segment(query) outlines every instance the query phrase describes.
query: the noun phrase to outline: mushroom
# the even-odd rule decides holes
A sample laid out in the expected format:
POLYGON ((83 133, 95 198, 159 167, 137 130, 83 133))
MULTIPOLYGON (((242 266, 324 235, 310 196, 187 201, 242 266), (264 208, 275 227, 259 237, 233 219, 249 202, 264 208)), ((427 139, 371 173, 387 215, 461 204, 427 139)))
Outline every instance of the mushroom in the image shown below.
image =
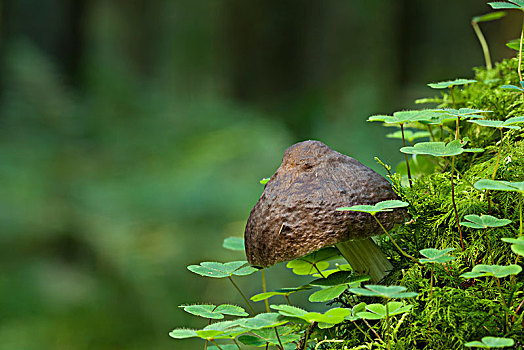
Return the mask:
MULTIPOLYGON (((371 237, 380 233, 381 229, 372 216, 366 213, 335 210, 340 207, 363 204, 373 205, 380 201, 398 199, 387 180, 380 175, 356 160, 333 150, 321 142, 309 140, 295 144, 285 151, 281 165, 267 183, 260 198, 251 211, 245 230, 245 249, 248 262, 253 266, 268 267, 280 262, 288 261, 304 256, 325 246, 335 245, 346 259, 355 272, 369 274, 373 283, 380 281, 393 267, 371 237)), ((407 213, 402 208, 390 212, 378 213, 377 216, 387 230, 405 219, 407 213)))

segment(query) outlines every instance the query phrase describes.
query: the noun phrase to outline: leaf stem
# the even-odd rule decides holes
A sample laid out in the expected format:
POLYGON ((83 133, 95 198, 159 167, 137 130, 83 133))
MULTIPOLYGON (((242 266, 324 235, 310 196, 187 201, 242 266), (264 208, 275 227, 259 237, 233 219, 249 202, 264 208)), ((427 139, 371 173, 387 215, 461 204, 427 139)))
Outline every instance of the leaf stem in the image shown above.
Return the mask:
POLYGON ((502 147, 503 132, 502 128, 499 128, 501 137, 500 144, 498 151, 497 158, 494 170, 492 176, 492 180, 495 180, 496 172, 497 172, 500 159, 502 147))
POLYGON ((487 232, 487 227, 484 228, 484 233, 488 250, 489 256, 490 256, 491 264, 494 264, 494 261, 492 252, 491 247, 489 242, 489 238, 487 232))
POLYGON ((463 237, 460 225, 460 222, 456 205, 455 201, 454 188, 453 173, 454 175, 454 166, 455 156, 452 156, 451 175, 451 182, 452 200, 455 216, 460 237, 462 251, 464 251, 465 250, 463 241, 463 237))
POLYGON ((429 326, 430 331, 431 329, 431 318, 433 306, 432 303, 433 294, 434 278, 434 263, 432 263, 431 266, 431 271, 430 294, 430 307, 429 326))
MULTIPOLYGON (((404 154, 406 163, 407 170, 408 180, 410 187, 411 189, 412 187, 412 181, 409 163, 408 156, 405 152, 404 154)), ((406 147, 406 145, 404 133, 404 129, 403 124, 405 123, 400 123, 401 132, 402 136, 403 147, 406 147)))
POLYGON ((500 280, 499 278, 494 276, 495 279, 497 284, 498 290, 499 290, 502 304, 505 310, 505 327, 509 325, 508 312, 508 306, 504 297, 501 287, 500 280))
POLYGON ((278 346, 282 349, 280 350, 284 350, 284 348, 281 342, 277 328, 277 327, 274 328, 276 336, 280 346, 278 346))
MULTIPOLYGON (((262 288, 264 293, 268 292, 267 291, 266 284, 265 273, 265 269, 262 269, 262 288)), ((267 314, 268 313, 270 312, 269 307, 268 300, 266 298, 264 301, 267 314)))
POLYGON ((316 264, 315 262, 313 265, 322 278, 326 278, 319 269, 317 265, 316 264))
POLYGON ((450 95, 451 95, 453 108, 456 109, 455 98, 454 99, 453 88, 454 87, 452 84, 450 87, 449 85, 450 95))
POLYGON ((414 262, 421 266, 423 265, 415 258, 402 250, 393 238, 384 227, 381 223, 376 216, 376 214, 371 214, 377 222, 384 232, 388 237, 390 240, 402 255, 410 259, 414 262))
POLYGON ((388 303, 386 298, 386 303, 385 307, 386 313, 386 327, 387 345, 387 349, 389 350, 391 349, 390 338, 390 327, 389 312, 388 303))
POLYGON ((241 350, 241 348, 235 338, 232 339, 235 344, 239 350, 241 350))
POLYGON ((251 305, 241 290, 229 275, 228 278, 240 294, 244 300, 250 310, 253 316, 254 314, 255 316, 255 312, 251 305))
MULTIPOLYGON (((520 40, 519 49, 519 53, 518 58, 519 56, 518 65, 518 73, 520 81, 523 81, 521 70, 522 58, 522 50, 524 34, 524 21, 523 19, 523 24, 522 26, 520 40)), ((524 96, 524 93, 523 94, 524 96)))
POLYGON ((305 336, 303 344, 303 348, 301 349, 306 349, 307 345, 307 342, 309 338, 309 336, 311 325, 310 325, 306 328, 305 332, 305 336))
POLYGON ((363 334, 364 334, 365 338, 371 340, 369 341, 373 342, 373 340, 367 333, 362 330, 355 321, 352 321, 353 325, 355 325, 356 328, 363 334))
POLYGON ((482 32, 477 22, 476 21, 472 21, 471 23, 476 34, 478 38, 482 48, 485 60, 487 70, 491 70, 492 69, 492 65, 488 45, 482 32))
POLYGON ((427 127, 428 131, 430 134, 431 141, 435 141, 435 138, 431 127, 428 123, 427 127))
POLYGON ((214 339, 209 340, 220 350, 223 350, 214 339))

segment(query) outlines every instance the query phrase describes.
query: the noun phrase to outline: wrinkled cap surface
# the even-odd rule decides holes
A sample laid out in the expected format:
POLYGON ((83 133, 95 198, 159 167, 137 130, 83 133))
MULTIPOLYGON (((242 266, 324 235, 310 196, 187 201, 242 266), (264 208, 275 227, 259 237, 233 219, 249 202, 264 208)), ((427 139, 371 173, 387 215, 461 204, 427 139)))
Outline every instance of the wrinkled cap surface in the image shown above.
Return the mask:
MULTIPOLYGON (((276 263, 295 259, 326 246, 349 240, 361 239, 382 233, 380 227, 370 214, 350 211, 335 211, 340 207, 365 204, 371 205, 384 200, 398 199, 389 182, 380 175, 356 160, 333 150, 320 141, 304 141, 291 146, 285 151, 281 165, 267 183, 260 198, 251 211, 245 230, 245 249, 248 262, 255 266, 267 267, 276 263)), ((398 209, 391 212, 378 213, 377 217, 388 231, 396 223, 403 222, 406 216, 406 210, 398 209)))

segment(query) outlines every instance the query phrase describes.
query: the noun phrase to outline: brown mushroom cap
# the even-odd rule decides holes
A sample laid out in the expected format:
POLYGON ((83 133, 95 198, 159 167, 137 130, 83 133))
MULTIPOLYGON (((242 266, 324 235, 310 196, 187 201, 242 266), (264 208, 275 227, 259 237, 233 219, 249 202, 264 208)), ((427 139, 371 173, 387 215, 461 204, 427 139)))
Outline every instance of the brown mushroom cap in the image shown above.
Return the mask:
MULTIPOLYGON (((308 254, 325 246, 347 241, 361 239, 381 233, 381 229, 371 215, 365 213, 335 210, 340 207, 365 204, 375 204, 380 201, 398 199, 389 182, 380 175, 356 160, 333 150, 320 141, 304 141, 291 146, 285 151, 281 165, 265 186, 263 193, 251 212, 245 231, 245 249, 248 262, 255 266, 267 267, 280 262, 292 260, 308 254)), ((405 210, 395 210, 391 212, 378 213, 377 216, 388 231, 396 223, 404 221, 405 210)))

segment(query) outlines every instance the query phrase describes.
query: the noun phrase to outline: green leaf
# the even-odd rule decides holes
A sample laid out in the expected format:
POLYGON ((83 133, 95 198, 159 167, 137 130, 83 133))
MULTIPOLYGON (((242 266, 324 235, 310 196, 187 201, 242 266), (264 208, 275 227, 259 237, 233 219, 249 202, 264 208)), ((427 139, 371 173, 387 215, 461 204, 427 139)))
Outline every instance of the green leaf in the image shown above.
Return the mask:
POLYGON ((464 149, 463 146, 466 143, 459 140, 454 140, 446 144, 443 142, 422 142, 418 143, 411 147, 403 147, 399 150, 403 153, 410 154, 416 154, 429 155, 433 156, 442 157, 458 155, 464 152, 473 152, 482 151, 482 149, 464 149))
MULTIPOLYGON (((220 348, 223 350, 238 350, 237 346, 234 344, 220 344, 220 348)), ((209 350, 219 350, 219 348, 214 345, 210 345, 206 348, 209 350)))
POLYGON ((494 265, 488 265, 481 264, 474 266, 471 272, 467 272, 459 276, 466 278, 475 278, 487 276, 493 276, 498 278, 502 278, 511 275, 515 275, 520 273, 523 269, 518 265, 513 264, 508 266, 494 265))
POLYGON ((472 214, 470 215, 466 215, 464 218, 470 222, 460 222, 460 225, 477 229, 481 229, 493 227, 501 227, 507 225, 513 221, 506 219, 499 219, 493 216, 489 215, 479 215, 472 214))
POLYGON ((351 314, 351 310, 346 308, 334 308, 327 311, 323 314, 316 312, 310 312, 301 317, 304 320, 309 323, 315 322, 328 324, 332 325, 336 324, 341 323, 345 320, 345 318, 351 314))
POLYGON ((350 288, 349 291, 355 294, 366 296, 376 297, 393 298, 409 298, 414 297, 418 295, 418 293, 412 292, 404 292, 408 289, 403 286, 393 286, 371 285, 366 285, 365 288, 350 288))
POLYGON ((410 122, 414 122, 429 121, 434 113, 432 110, 413 110, 409 111, 404 111, 394 112, 393 116, 381 115, 377 115, 369 117, 367 121, 381 121, 387 124, 402 124, 410 122))
POLYGON ((176 339, 183 339, 187 338, 198 337, 195 330, 191 329, 186 329, 178 328, 180 329, 175 329, 169 333, 169 336, 176 339))
POLYGON ((360 303, 354 306, 351 310, 351 314, 346 317, 346 320, 353 322, 361 318, 358 316, 359 311, 360 312, 366 311, 365 310, 366 303, 362 302, 360 302, 360 303))
POLYGON ((492 120, 468 120, 468 122, 474 123, 482 126, 498 128, 505 128, 518 130, 521 127, 513 125, 507 124, 506 125, 506 121, 492 120))
POLYGON ((468 79, 456 79, 452 81, 443 81, 435 83, 432 83, 426 84, 430 87, 436 89, 442 89, 460 85, 464 85, 477 82, 476 80, 468 79))
POLYGON ((228 237, 224 239, 222 246, 224 248, 235 251, 244 251, 244 239, 240 237, 228 237))
POLYGON ((187 267, 190 271, 205 277, 219 278, 223 278, 233 276, 231 275, 243 276, 251 274, 258 270, 250 266, 245 266, 247 263, 247 261, 234 261, 226 263, 210 262, 202 262, 198 265, 191 265, 187 267))
POLYGON ((486 336, 488 337, 483 337, 481 341, 475 341, 469 342, 464 344, 464 346, 469 347, 493 348, 498 348, 509 347, 514 345, 514 340, 510 338, 494 337, 486 336))
POLYGON ((244 328, 250 329, 250 330, 263 328, 274 327, 284 324, 289 321, 282 319, 279 313, 262 313, 250 318, 242 319, 242 322, 238 324, 244 328))
POLYGON ((229 321, 222 321, 213 323, 203 328, 203 330, 208 331, 219 331, 223 333, 215 336, 215 338, 219 339, 234 338, 239 335, 247 332, 248 330, 241 326, 243 319, 239 320, 229 321))
POLYGON ((248 316, 248 314, 242 307, 234 305, 226 304, 221 304, 223 305, 219 305, 216 309, 215 312, 220 313, 224 315, 237 316, 248 316))
POLYGON ((267 342, 263 339, 262 338, 251 335, 243 335, 238 338, 239 341, 245 345, 250 346, 260 347, 261 346, 265 346, 267 342))
POLYGON ((317 269, 320 271, 326 270, 329 266, 329 260, 336 259, 340 257, 340 251, 333 247, 326 247, 300 258, 294 260, 287 263, 285 266, 292 269, 294 274, 301 275, 309 275, 318 272, 317 269))
POLYGON ((282 305, 270 305, 270 308, 275 310, 279 312, 279 314, 284 315, 282 316, 301 318, 306 314, 307 314, 307 311, 297 307, 285 304, 280 304, 282 305))
POLYGON ((506 14, 506 12, 502 11, 496 11, 498 12, 493 12, 485 14, 480 16, 476 16, 472 18, 472 21, 478 23, 496 20, 501 18, 505 16, 506 14))
POLYGON ((519 192, 524 193, 524 182, 515 182, 503 181, 487 179, 482 179, 477 181, 474 185, 475 188, 479 190, 492 190, 511 191, 515 191, 519 192))
MULTIPOLYGON (((514 85, 503 85, 499 88, 510 90, 515 90, 519 92, 524 92, 524 88, 519 87, 514 85)), ((517 47, 516 50, 517 50, 521 47, 517 47)))
POLYGON ((337 285, 339 286, 334 286, 325 288, 318 291, 310 295, 309 300, 311 302, 326 302, 333 299, 338 297, 346 290, 347 286, 348 285, 337 285))
POLYGON ((182 305, 178 307, 185 309, 183 310, 194 315, 206 318, 215 319, 221 319, 225 316, 221 313, 215 312, 216 305, 182 305))
MULTIPOLYGON (((410 130, 405 130, 404 133, 404 139, 408 141, 408 142, 412 142, 416 139, 421 138, 430 137, 430 133, 426 131, 422 131, 414 132, 410 130)), ((387 138, 402 139, 402 134, 401 129, 397 131, 386 135, 387 138)))
POLYGON ((494 9, 521 9, 521 7, 515 4, 513 4, 505 2, 491 2, 487 4, 489 5, 494 9))
POLYGON ((421 264, 428 263, 445 263, 453 260, 457 258, 448 255, 449 252, 455 250, 455 248, 446 248, 441 250, 433 248, 426 248, 428 249, 419 250, 421 254, 427 258, 420 259, 421 264))
POLYGON ((406 207, 410 204, 399 200, 388 200, 384 201, 374 204, 376 205, 356 205, 349 207, 344 207, 335 209, 338 211, 353 211, 364 212, 369 213, 373 215, 378 212, 382 212, 391 211, 395 208, 406 207))
POLYGON ((369 280, 371 276, 363 275, 354 275, 353 272, 347 271, 338 271, 331 274, 326 278, 320 278, 313 281, 309 283, 309 285, 318 286, 333 286, 343 284, 354 284, 364 282, 369 280))
POLYGON ((518 238, 502 238, 502 241, 509 243, 513 243, 512 244, 511 248, 513 252, 519 255, 523 255, 524 257, 524 236, 522 236, 518 238))
POLYGON ((512 117, 508 119, 504 122, 507 126, 508 125, 519 123, 524 123, 524 116, 515 116, 517 117, 512 117))
POLYGON ((259 181, 261 183, 259 184, 265 185, 268 181, 269 183, 270 178, 264 178, 259 181))
POLYGON ((365 319, 381 319, 386 317, 386 315, 392 316, 404 313, 410 310, 412 306, 410 305, 405 306, 400 302, 389 302, 387 304, 388 312, 386 312, 386 306, 382 304, 374 304, 366 305, 365 309, 369 311, 358 312, 357 315, 358 316, 365 319))
POLYGON ((297 340, 301 337, 293 328, 285 326, 280 326, 278 330, 280 340, 277 337, 274 329, 266 328, 252 331, 254 334, 270 344, 268 345, 275 345, 279 343, 279 341, 283 344, 287 344, 293 342, 297 340))
POLYGON ((225 332, 218 330, 207 330, 203 329, 205 330, 196 330, 195 332, 200 338, 209 340, 219 336, 223 334, 225 332))

